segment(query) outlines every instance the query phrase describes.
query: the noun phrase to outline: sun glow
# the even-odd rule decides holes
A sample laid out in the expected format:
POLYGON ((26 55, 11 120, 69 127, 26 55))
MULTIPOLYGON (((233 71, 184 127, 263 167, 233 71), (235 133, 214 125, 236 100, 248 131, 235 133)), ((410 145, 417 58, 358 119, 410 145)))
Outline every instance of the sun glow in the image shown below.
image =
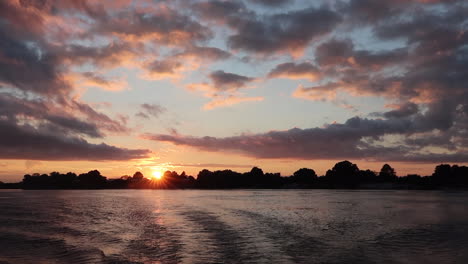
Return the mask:
POLYGON ((159 180, 161 179, 163 175, 161 171, 157 170, 154 170, 152 173, 153 180, 154 179, 159 180))

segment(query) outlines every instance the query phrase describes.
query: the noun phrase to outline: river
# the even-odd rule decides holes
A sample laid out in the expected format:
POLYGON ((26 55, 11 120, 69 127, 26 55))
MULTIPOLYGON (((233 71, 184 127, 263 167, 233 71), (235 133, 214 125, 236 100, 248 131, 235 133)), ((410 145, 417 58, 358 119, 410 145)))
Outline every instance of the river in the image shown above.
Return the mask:
POLYGON ((468 192, 418 191, 274 190, 37 190, 33 191, 13 190, 0 190, 0 263, 241 263, 468 263, 468 192))

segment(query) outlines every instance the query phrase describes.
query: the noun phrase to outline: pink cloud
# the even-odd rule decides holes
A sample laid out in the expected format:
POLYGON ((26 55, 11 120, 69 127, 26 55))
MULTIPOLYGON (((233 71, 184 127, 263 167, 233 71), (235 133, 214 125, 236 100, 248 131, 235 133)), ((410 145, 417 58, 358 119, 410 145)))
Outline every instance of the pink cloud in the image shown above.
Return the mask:
POLYGON ((210 110, 221 107, 226 107, 245 102, 259 102, 264 100, 264 98, 262 97, 245 97, 241 96, 229 95, 230 96, 220 97, 215 97, 209 102, 203 106, 203 109, 208 110, 210 110))

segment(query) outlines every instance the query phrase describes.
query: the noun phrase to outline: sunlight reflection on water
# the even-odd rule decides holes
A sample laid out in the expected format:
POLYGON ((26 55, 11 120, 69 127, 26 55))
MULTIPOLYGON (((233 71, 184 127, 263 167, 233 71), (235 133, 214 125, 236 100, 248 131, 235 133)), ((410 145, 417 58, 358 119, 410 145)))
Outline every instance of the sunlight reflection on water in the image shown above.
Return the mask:
POLYGON ((109 190, 45 191, 19 191, 1 190, 0 195, 0 263, 278 263, 468 263, 468 193, 460 192, 413 191, 349 191, 327 190, 240 190, 218 191, 185 190, 109 190))

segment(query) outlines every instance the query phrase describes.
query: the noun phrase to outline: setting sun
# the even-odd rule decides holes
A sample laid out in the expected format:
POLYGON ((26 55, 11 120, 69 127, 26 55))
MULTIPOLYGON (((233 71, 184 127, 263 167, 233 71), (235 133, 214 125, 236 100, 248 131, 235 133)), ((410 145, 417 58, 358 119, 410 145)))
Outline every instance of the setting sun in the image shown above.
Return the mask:
POLYGON ((157 180, 160 180, 162 177, 162 172, 160 171, 153 171, 152 174, 153 178, 157 180))

